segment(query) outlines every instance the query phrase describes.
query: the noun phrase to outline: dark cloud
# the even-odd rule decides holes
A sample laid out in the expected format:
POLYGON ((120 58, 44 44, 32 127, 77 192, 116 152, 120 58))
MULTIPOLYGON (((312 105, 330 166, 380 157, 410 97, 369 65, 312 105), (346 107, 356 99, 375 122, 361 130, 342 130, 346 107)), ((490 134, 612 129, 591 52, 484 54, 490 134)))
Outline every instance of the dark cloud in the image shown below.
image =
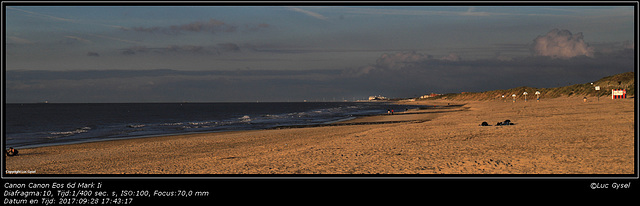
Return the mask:
POLYGON ((217 33, 222 32, 229 33, 238 31, 238 28, 242 28, 244 32, 245 31, 257 31, 268 28, 271 26, 265 23, 253 24, 245 24, 241 26, 230 24, 215 19, 211 19, 208 21, 197 21, 179 25, 163 26, 142 27, 142 26, 128 28, 120 27, 120 30, 147 33, 172 34, 170 35, 180 34, 186 32, 204 32, 217 33))
POLYGON ((171 52, 184 52, 197 53, 201 53, 205 52, 205 48, 203 46, 191 45, 171 45, 166 48, 163 48, 163 50, 171 52))
POLYGON ((423 54, 415 51, 400 51, 402 52, 389 53, 385 53, 381 55, 377 59, 375 65, 371 65, 360 67, 356 69, 347 70, 342 74, 348 75, 352 75, 359 76, 364 75, 376 70, 404 70, 408 68, 423 68, 423 65, 428 62, 454 62, 461 61, 461 59, 458 55, 454 53, 450 53, 449 55, 438 57, 437 58, 432 55, 427 54, 423 54))
POLYGON ((398 52, 391 54, 386 53, 381 55, 376 61, 376 66, 381 68, 397 70, 407 66, 408 65, 419 63, 434 58, 430 55, 427 55, 412 51, 409 52, 398 52))
POLYGON ((433 58, 435 57, 415 52, 401 52, 381 55, 374 64, 346 70, 341 74, 352 88, 386 94, 387 96, 408 97, 420 92, 455 93, 464 91, 471 92, 476 92, 499 89, 506 89, 524 86, 546 88, 563 86, 594 81, 606 76, 627 72, 634 71, 634 50, 627 49, 605 54, 595 54, 591 57, 584 56, 578 56, 571 58, 555 58, 544 56, 534 56, 504 59, 499 58, 489 59, 446 61, 447 57, 433 58))
POLYGON ((132 55, 138 53, 145 53, 150 51, 153 49, 148 48, 145 46, 132 46, 130 47, 124 48, 121 53, 127 55, 132 55))
MULTIPOLYGON (((568 31, 553 30, 546 35, 535 38, 533 47, 537 53, 522 57, 506 56, 498 50, 493 58, 470 60, 461 58, 455 53, 439 56, 412 51, 404 51, 382 54, 368 65, 347 69, 342 68, 318 70, 262 70, 258 69, 225 71, 187 71, 167 69, 147 70, 125 70, 71 71, 5 71, 6 102, 40 102, 46 99, 52 102, 79 102, 210 101, 291 101, 331 99, 359 99, 378 94, 390 97, 414 97, 433 92, 440 93, 476 92, 525 86, 543 88, 556 87, 595 81, 603 77, 635 70, 635 50, 632 42, 602 43, 589 46, 582 39, 582 34, 572 34, 568 31)), ((221 43, 213 45, 170 45, 163 47, 134 46, 122 49, 122 54, 132 55, 149 53, 166 54, 218 54, 226 52, 241 52, 242 48, 250 50, 267 46, 245 45, 241 47, 234 43, 221 43)), ((520 51, 524 44, 495 46, 520 51)), ((197 30, 207 26, 189 25, 190 29, 197 30)), ((276 46, 271 46, 274 50, 286 51, 276 46)), ((94 52, 88 52, 87 56, 93 56, 94 52)))
POLYGON ((126 55, 132 55, 136 53, 136 52, 130 49, 123 49, 121 52, 121 54, 126 55))
POLYGON ((6 79, 9 81, 30 81, 53 80, 83 80, 87 79, 90 80, 101 79, 116 78, 139 77, 145 77, 164 76, 177 74, 178 71, 166 69, 159 69, 155 70, 90 70, 68 71, 31 70, 14 71, 10 70, 6 71, 6 79))
POLYGON ((171 30, 183 31, 196 32, 200 32, 204 31, 215 32, 221 31, 232 32, 236 30, 236 26, 229 25, 221 21, 213 19, 208 20, 210 21, 205 22, 199 21, 181 25, 178 25, 170 26, 171 30))
MULTIPOLYGON (((352 87, 363 89, 367 88, 391 95, 406 96, 420 90, 426 90, 432 92, 443 93, 467 91, 472 92, 511 88, 523 86, 538 87, 557 87, 597 80, 603 77, 634 70, 634 53, 632 43, 622 42, 607 44, 607 52, 594 52, 598 50, 584 42, 582 33, 572 34, 567 30, 554 29, 545 35, 536 38, 530 48, 534 51, 531 56, 506 56, 497 49, 494 57, 488 59, 464 60, 454 53, 438 57, 413 51, 407 51, 392 53, 385 53, 375 60, 375 64, 367 65, 343 71, 342 76, 352 83, 352 87)), ((498 48, 504 48, 505 53, 509 53, 522 50, 527 45, 519 44, 505 44, 494 46, 498 48)))
POLYGON ((223 44, 218 44, 217 47, 220 50, 224 52, 238 52, 240 51, 240 47, 236 44, 232 43, 221 43, 223 44))
POLYGON ((413 97, 433 92, 440 93, 475 92, 524 86, 544 88, 563 86, 594 81, 603 77, 634 70, 634 50, 628 49, 606 54, 595 54, 593 58, 584 56, 565 59, 537 56, 518 58, 507 61, 493 59, 449 61, 416 52, 403 52, 382 54, 375 64, 353 69, 315 70, 254 70, 208 71, 184 71, 168 69, 148 70, 48 71, 6 71, 6 94, 7 102, 39 102, 45 99, 51 102, 113 102, 168 101, 172 102, 189 101, 291 101, 334 99, 360 99, 379 94, 390 97, 413 97))
POLYGON ((87 56, 99 57, 100 55, 96 52, 87 52, 87 56))
MULTIPOLYGON (((259 23, 257 26, 257 28, 266 28, 270 27, 270 25, 266 23, 259 23)), ((254 26, 246 25, 249 27, 253 27, 254 26)))
POLYGON ((240 47, 236 44, 232 43, 221 43, 214 46, 186 45, 169 45, 165 47, 155 47, 137 46, 133 46, 120 49, 120 53, 126 55, 143 54, 147 53, 162 54, 183 54, 181 53, 197 54, 218 55, 224 52, 239 52, 241 51, 240 47))
POLYGON ((91 43, 91 41, 87 39, 75 36, 68 35, 63 37, 66 37, 58 42, 62 43, 61 44, 69 45, 80 44, 84 44, 91 43))
POLYGON ((324 84, 338 76, 339 70, 290 71, 239 70, 235 71, 182 71, 166 69, 158 70, 109 70, 87 71, 7 71, 6 89, 9 102, 38 102, 45 99, 51 102, 100 102, 183 101, 277 101, 289 99, 315 96, 313 88, 331 87, 336 89, 340 88, 324 84))
POLYGON ((620 42, 604 42, 594 43, 590 44, 594 47, 595 53, 593 54, 597 55, 604 54, 609 54, 618 52, 622 50, 633 50, 635 46, 635 44, 631 41, 624 41, 620 42))
POLYGON ((129 31, 144 32, 152 33, 164 31, 163 32, 169 31, 161 27, 156 26, 154 27, 147 27, 149 28, 141 27, 132 27, 130 28, 120 27, 121 30, 129 31))

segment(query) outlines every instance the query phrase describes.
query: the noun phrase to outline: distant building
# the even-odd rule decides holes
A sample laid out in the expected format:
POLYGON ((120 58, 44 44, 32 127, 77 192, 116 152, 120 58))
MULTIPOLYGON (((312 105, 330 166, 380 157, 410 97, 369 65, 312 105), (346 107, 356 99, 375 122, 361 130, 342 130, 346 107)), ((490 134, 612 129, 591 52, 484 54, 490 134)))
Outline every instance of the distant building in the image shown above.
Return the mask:
POLYGON ((442 94, 438 94, 432 93, 431 94, 423 95, 419 98, 423 99, 435 97, 440 95, 442 94))
POLYGON ((380 95, 376 96, 370 96, 369 99, 370 101, 377 100, 386 100, 387 98, 380 95))

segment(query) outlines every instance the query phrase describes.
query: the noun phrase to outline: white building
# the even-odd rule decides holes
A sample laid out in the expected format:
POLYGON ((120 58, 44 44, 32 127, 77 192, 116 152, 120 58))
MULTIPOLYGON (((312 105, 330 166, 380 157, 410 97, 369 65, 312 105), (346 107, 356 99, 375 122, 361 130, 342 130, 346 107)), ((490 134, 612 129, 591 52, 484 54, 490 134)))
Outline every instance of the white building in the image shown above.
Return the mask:
POLYGON ((370 101, 375 100, 386 100, 387 98, 380 95, 376 96, 370 96, 369 99, 370 101))
POLYGON ((421 96, 420 98, 423 99, 434 97, 441 95, 442 94, 438 94, 432 93, 430 94, 421 96))

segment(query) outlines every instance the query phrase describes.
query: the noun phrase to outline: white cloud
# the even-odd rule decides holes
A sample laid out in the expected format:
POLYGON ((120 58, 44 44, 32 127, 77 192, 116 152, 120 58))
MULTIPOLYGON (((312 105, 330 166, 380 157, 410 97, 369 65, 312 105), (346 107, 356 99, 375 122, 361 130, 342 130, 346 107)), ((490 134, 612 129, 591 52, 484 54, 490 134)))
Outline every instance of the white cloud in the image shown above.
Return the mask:
POLYGON ((475 11, 475 7, 470 7, 467 11, 467 12, 462 13, 459 15, 468 16, 488 16, 491 14, 487 12, 477 12, 475 11))
POLYGON ((315 12, 310 11, 295 7, 286 7, 290 10, 302 13, 315 18, 318 19, 322 20, 326 20, 328 18, 324 16, 315 12))
POLYGON ((451 61, 460 61, 461 58, 458 55, 454 53, 451 53, 448 55, 440 58, 440 60, 451 61))
POLYGON ((567 30, 561 30, 556 28, 544 35, 539 36, 535 39, 533 41, 532 51, 534 55, 539 56, 547 56, 553 58, 570 58, 578 56, 584 56, 593 57, 594 49, 584 42, 582 32, 574 34, 567 30))
POLYGON ((26 13, 33 15, 42 17, 55 20, 62 21, 71 22, 75 22, 75 20, 66 18, 58 17, 50 15, 34 12, 21 9, 19 9, 11 7, 5 7, 8 9, 20 11, 26 13))
POLYGON ((91 41, 90 40, 75 36, 67 35, 68 36, 64 36, 68 41, 65 42, 78 42, 87 43, 91 43, 91 41))
POLYGON ((8 36, 7 38, 13 42, 15 43, 24 44, 30 44, 34 43, 34 42, 27 39, 22 38, 14 36, 8 36))

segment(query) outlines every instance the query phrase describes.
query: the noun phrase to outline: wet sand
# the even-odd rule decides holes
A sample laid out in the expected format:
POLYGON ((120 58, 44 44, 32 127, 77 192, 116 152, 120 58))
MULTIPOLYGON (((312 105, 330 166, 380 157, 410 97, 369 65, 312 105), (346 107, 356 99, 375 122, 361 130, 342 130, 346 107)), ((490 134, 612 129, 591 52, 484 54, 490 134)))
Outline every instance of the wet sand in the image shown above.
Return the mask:
POLYGON ((362 118, 323 126, 283 128, 264 130, 181 135, 120 140, 26 149, 20 149, 20 156, 6 157, 6 171, 27 171, 34 175, 45 174, 634 174, 634 112, 635 106, 634 99, 615 100, 602 98, 598 101, 593 97, 586 103, 580 98, 563 98, 545 99, 540 102, 464 101, 433 100, 410 102, 404 104, 416 104, 439 105, 430 109, 362 118), (508 118, 515 125, 503 126, 492 126, 508 118), (491 126, 479 126, 482 121, 488 122, 491 126))

